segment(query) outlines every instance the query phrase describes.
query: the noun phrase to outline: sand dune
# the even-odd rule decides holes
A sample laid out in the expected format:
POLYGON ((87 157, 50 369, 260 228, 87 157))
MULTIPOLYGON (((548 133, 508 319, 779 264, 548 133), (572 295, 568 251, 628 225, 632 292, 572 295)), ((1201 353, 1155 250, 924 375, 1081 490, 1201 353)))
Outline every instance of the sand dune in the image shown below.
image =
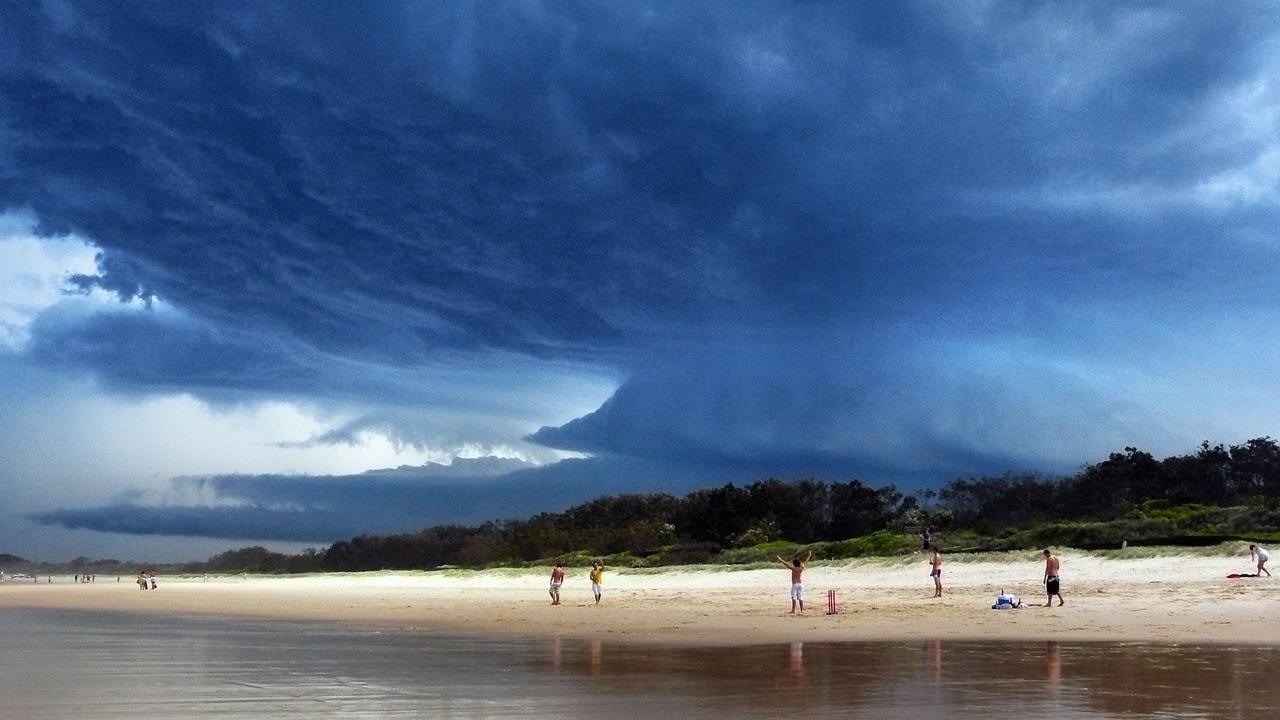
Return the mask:
POLYGON ((994 595, 1002 589, 1022 595, 1028 603, 1044 603, 1040 564, 1034 554, 948 559, 945 567, 946 597, 934 600, 924 558, 888 563, 873 561, 813 563, 805 576, 809 613, 802 618, 789 615, 789 575, 782 567, 744 570, 707 566, 653 570, 609 570, 603 604, 594 607, 585 568, 571 568, 563 591, 564 605, 551 608, 546 593, 548 570, 497 570, 480 572, 372 573, 276 577, 162 578, 159 590, 140 592, 129 578, 102 578, 92 584, 72 584, 68 578, 34 584, 11 582, 0 585, 0 606, 253 617, 325 621, 403 630, 600 638, 679 644, 726 645, 804 640, 1037 639, 1280 644, 1280 579, 1225 579, 1226 572, 1249 570, 1248 557, 1171 556, 1148 559, 1111 559, 1069 551, 1062 554, 1065 608, 990 611, 994 595), (823 614, 826 589, 837 589, 842 611, 833 617, 823 614))

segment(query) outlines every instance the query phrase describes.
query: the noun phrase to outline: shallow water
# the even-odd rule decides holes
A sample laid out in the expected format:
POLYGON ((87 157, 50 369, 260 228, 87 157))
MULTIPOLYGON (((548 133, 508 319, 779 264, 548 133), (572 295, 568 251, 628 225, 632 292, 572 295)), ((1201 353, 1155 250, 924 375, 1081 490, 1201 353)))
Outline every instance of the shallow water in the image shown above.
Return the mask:
POLYGON ((504 640, 359 632, 305 624, 42 611, 0 611, 0 718, 56 718, 164 717, 169 718, 349 717, 569 718, 718 717, 966 718, 1001 714, 1063 718, 1274 717, 1279 701, 1280 648, 1089 643, 976 643, 937 641, 906 643, 801 643, 730 648, 669 648, 574 640, 504 640))

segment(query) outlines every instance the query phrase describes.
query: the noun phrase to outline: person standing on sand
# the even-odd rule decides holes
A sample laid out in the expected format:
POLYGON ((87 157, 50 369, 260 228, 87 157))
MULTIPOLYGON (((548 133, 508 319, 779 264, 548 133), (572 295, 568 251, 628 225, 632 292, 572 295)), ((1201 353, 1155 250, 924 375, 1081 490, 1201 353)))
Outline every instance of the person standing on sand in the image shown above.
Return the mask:
POLYGON ((600 603, 602 595, 603 574, 605 567, 602 561, 597 560, 592 562, 592 569, 589 574, 592 584, 592 588, 596 605, 600 603))
POLYGON ((792 606, 791 613, 796 615, 798 606, 800 615, 804 615, 804 592, 802 582, 802 574, 806 567, 805 563, 811 559, 812 554, 810 550, 803 562, 797 557, 789 564, 780 556, 776 556, 778 561, 791 572, 791 598, 792 606))
POLYGON ((560 605, 560 589, 564 580, 565 575, 562 564, 557 563, 552 572, 550 580, 549 593, 552 599, 552 605, 560 605))
POLYGON ((941 581, 942 567, 942 556, 936 545, 932 546, 933 554, 930 561, 931 569, 930 575, 935 585, 935 594, 933 597, 938 598, 942 597, 943 589, 941 581))
POLYGON ((1251 552, 1251 560, 1256 560, 1257 564, 1257 575, 1260 577, 1265 573, 1269 578, 1272 574, 1264 567, 1269 559, 1269 555, 1265 549, 1255 544, 1250 544, 1249 548, 1251 552))
POLYGON ((1052 598, 1056 595, 1059 600, 1059 608, 1063 605, 1064 601, 1060 591, 1060 580, 1059 576, 1060 562, 1059 558, 1053 555, 1050 550, 1046 548, 1042 551, 1046 561, 1044 575, 1044 581, 1047 593, 1047 601, 1044 607, 1052 607, 1052 598))

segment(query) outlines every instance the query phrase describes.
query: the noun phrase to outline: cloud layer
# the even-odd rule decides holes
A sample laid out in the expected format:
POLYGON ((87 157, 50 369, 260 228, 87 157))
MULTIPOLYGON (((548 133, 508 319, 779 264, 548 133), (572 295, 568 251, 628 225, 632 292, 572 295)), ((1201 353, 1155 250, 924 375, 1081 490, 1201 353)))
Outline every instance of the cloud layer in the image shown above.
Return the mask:
MULTIPOLYGON (((612 458, 568 459, 547 467, 532 467, 521 461, 486 458, 474 460, 455 459, 450 467, 433 464, 345 476, 231 475, 174 479, 166 504, 158 505, 141 498, 81 509, 62 509, 32 514, 31 519, 43 525, 137 535, 185 536, 327 543, 361 534, 412 531, 430 524, 474 523, 524 517, 549 508, 560 508, 603 494, 623 492, 642 486, 651 491, 681 492, 720 478, 719 473, 692 465, 612 458), (199 505, 182 499, 195 496, 205 501, 199 505)), ((741 474, 730 474, 726 479, 743 481, 741 474)))
MULTIPOLYGON (((130 396, 188 392, 217 405, 285 398, 326 408, 349 419, 313 436, 271 441, 295 450, 346 443, 368 432, 417 448, 501 448, 546 463, 555 448, 599 457, 544 469, 545 497, 518 482, 494 484, 483 497, 497 509, 543 508, 605 488, 653 486, 646 466, 698 467, 682 478, 840 474, 911 483, 1010 469, 1064 470, 1128 443, 1179 453, 1206 436, 1229 441, 1280 431, 1271 403, 1280 339, 1271 327, 1280 287, 1274 228, 1280 225, 1280 25, 1261 3, 1222 6, 928 2, 885 5, 420 3, 102 7, 53 1, 10 8, 0 29, 0 206, 50 243, 73 234, 99 251, 95 269, 74 268, 67 287, 132 300, 126 311, 63 301, 24 317, 18 361, 69 377, 91 376, 105 391, 130 396)), ((281 475, 214 483, 227 508, 172 511, 163 526, 207 535, 286 511, 261 501, 281 475)), ((53 523, 140 532, 108 508, 45 516, 53 523)), ((425 509, 396 526, 468 514, 469 489, 447 502, 411 495, 425 509)), ((290 520, 309 539, 355 528, 334 516, 290 520)), ((299 499, 342 482, 292 477, 299 499)))

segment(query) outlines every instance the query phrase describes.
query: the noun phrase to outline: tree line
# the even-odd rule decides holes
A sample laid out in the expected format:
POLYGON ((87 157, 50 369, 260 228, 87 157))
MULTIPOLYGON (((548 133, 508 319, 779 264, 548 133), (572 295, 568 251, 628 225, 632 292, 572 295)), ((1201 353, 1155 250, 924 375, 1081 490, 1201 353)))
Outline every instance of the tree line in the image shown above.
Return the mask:
POLYGON ((1065 478, 1029 474, 955 479, 936 490, 905 494, 892 485, 875 488, 857 479, 843 482, 763 480, 738 487, 733 484, 698 490, 681 497, 665 494, 633 494, 603 497, 557 512, 471 526, 435 525, 414 533, 356 537, 298 555, 275 554, 262 548, 245 548, 209 558, 207 570, 287 572, 434 568, 444 566, 475 567, 600 556, 643 563, 647 557, 668 564, 707 561, 726 551, 782 541, 799 544, 841 541, 881 532, 914 532, 927 526, 937 531, 994 536, 1051 522, 1116 520, 1153 507, 1198 504, 1213 507, 1248 505, 1271 508, 1264 523, 1273 521, 1280 492, 1280 445, 1267 436, 1229 447, 1204 443, 1193 453, 1160 459, 1130 446, 1065 478))

